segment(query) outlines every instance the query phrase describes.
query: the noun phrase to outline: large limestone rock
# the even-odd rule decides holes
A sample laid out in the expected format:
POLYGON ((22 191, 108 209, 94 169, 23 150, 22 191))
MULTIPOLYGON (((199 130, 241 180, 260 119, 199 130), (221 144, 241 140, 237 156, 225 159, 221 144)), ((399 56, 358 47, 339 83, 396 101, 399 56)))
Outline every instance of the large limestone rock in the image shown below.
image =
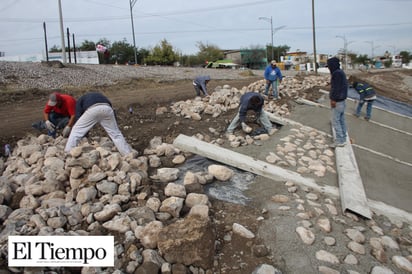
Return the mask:
POLYGON ((208 269, 212 267, 213 263, 215 239, 215 233, 209 220, 200 218, 196 216, 190 216, 163 228, 158 237, 158 246, 160 254, 170 263, 180 263, 186 265, 192 265, 208 269))

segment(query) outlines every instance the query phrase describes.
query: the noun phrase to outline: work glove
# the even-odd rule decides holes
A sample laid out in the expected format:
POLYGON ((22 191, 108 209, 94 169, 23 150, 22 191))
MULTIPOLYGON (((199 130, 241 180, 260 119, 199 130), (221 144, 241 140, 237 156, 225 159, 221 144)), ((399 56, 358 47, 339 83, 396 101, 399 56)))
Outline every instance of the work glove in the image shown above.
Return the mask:
POLYGON ((45 125, 48 131, 52 132, 55 131, 55 126, 51 121, 47 120, 46 122, 45 120, 45 125))
POLYGON ((71 127, 70 126, 66 126, 63 130, 62 135, 65 139, 66 138, 69 136, 71 129, 71 127))
POLYGON ((242 130, 246 133, 250 133, 252 130, 253 129, 246 124, 247 123, 242 122, 241 124, 242 130))

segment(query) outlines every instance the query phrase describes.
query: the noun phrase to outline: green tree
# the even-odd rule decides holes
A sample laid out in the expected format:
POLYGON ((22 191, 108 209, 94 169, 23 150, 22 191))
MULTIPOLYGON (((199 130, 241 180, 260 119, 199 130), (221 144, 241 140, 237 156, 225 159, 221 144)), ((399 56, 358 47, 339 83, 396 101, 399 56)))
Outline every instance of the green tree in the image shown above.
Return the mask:
POLYGON ((411 53, 408 51, 401 51, 399 55, 400 55, 402 59, 402 63, 404 64, 408 64, 410 62, 411 58, 411 53))
POLYGON ((86 40, 82 42, 79 48, 81 49, 79 50, 86 51, 92 51, 96 50, 96 44, 92 41, 86 40))
POLYGON ((191 67, 204 66, 204 62, 200 61, 198 56, 196 55, 182 55, 180 60, 182 65, 182 66, 191 67))
POLYGON ((364 55, 360 55, 358 56, 354 55, 356 56, 352 59, 351 59, 354 64, 359 64, 366 65, 370 63, 370 59, 366 54, 364 55))
POLYGON ((147 49, 141 48, 137 50, 137 63, 139 64, 143 64, 145 59, 150 55, 150 51, 147 49))
POLYGON ((224 55, 222 51, 219 47, 216 46, 211 44, 205 44, 201 42, 197 42, 196 46, 198 47, 199 51, 197 54, 198 59, 201 64, 206 64, 206 62, 211 62, 223 59, 224 55))
POLYGON ((147 56, 145 60, 147 64, 152 65, 171 65, 178 60, 179 60, 179 56, 178 55, 174 50, 171 44, 165 39, 160 42, 160 44, 155 46, 151 51, 149 56, 147 56))
POLYGON ((61 48, 56 45, 53 45, 49 50, 50 53, 59 52, 63 51, 61 49, 61 48))
POLYGON ((111 47, 111 43, 110 40, 109 40, 106 38, 103 38, 99 39, 96 43, 96 45, 100 45, 98 44, 105 46, 106 48, 110 48, 111 47))
MULTIPOLYGON (((290 47, 286 45, 281 45, 279 46, 274 46, 273 48, 274 56, 273 60, 274 59, 278 62, 280 62, 280 56, 284 56, 290 49, 290 47)), ((268 63, 271 61, 272 49, 271 45, 267 45, 266 50, 266 54, 268 63)))
POLYGON ((114 41, 110 49, 111 59, 113 63, 116 62, 119 64, 125 64, 129 62, 130 61, 134 62, 134 50, 133 46, 128 43, 126 39, 125 37, 122 41, 114 41))
POLYGON ((241 64, 250 69, 260 69, 265 67, 266 65, 266 54, 265 49, 260 46, 256 45, 257 46, 252 46, 248 49, 242 49, 241 52, 241 64))

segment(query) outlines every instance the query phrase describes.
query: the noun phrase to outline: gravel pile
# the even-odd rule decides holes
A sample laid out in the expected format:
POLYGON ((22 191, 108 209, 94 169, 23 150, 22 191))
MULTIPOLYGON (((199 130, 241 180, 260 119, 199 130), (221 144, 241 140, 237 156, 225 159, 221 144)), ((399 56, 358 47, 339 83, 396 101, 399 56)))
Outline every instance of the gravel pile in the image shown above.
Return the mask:
POLYGON ((255 75, 261 75, 262 71, 250 71, 225 69, 223 74, 221 69, 188 68, 184 67, 138 66, 111 65, 71 64, 67 64, 63 66, 60 62, 38 63, 8 62, 0 62, 0 89, 14 88, 21 89, 35 88, 42 89, 63 88, 72 87, 109 85, 114 84, 120 80, 130 79, 147 78, 158 79, 163 81, 193 79, 199 75, 209 75, 213 79, 241 79, 246 76, 255 75))

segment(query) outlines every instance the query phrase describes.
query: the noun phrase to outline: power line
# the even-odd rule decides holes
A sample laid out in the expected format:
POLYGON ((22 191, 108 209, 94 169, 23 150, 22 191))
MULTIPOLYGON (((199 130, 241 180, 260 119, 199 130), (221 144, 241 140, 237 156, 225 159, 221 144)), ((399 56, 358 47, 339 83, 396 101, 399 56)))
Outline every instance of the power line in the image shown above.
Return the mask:
MULTIPOLYGON (((160 31, 136 32, 140 35, 144 35, 169 34, 184 34, 197 33, 220 32, 247 32, 266 31, 266 28, 217 28, 213 29, 206 29, 184 30, 174 30, 160 31)), ((412 22, 407 23, 382 24, 378 25, 351 25, 337 26, 339 25, 331 26, 318 26, 317 29, 329 29, 348 28, 371 27, 396 26, 403 25, 408 25, 412 24, 412 22)), ((23 41, 39 39, 43 38, 34 38, 12 39, 0 39, 0 42, 23 41)), ((306 30, 312 29, 309 27, 285 27, 283 31, 306 30)), ((80 37, 92 37, 103 36, 100 34, 84 34, 78 33, 77 36, 80 37)), ((122 33, 116 32, 114 33, 105 33, 105 36, 112 36, 129 35, 126 33, 122 33)))
MULTIPOLYGON (((237 8, 251 6, 251 5, 266 4, 269 2, 267 1, 256 1, 254 2, 237 4, 235 5, 228 5, 218 6, 207 8, 203 8, 184 10, 161 13, 156 14, 154 13, 149 13, 139 12, 144 15, 138 18, 161 17, 168 16, 185 14, 190 13, 203 13, 216 10, 220 10, 237 8)), ((100 21, 123 20, 129 20, 128 15, 119 15, 121 16, 107 17, 91 17, 69 18, 70 17, 65 18, 65 22, 95 22, 100 21)), ((11 18, 6 18, 2 17, 4 18, 0 18, 0 22, 29 22, 36 23, 46 21, 51 22, 58 21, 58 18, 39 19, 17 18, 19 17, 11 18)), ((115 7, 110 5, 104 4, 90 0, 86 2, 90 2, 111 7, 115 7)), ((120 7, 116 7, 117 8, 121 9, 120 7)))
POLYGON ((7 5, 1 9, 0 8, 0 12, 4 11, 13 6, 17 4, 19 4, 17 3, 21 0, 12 0, 10 4, 8 5, 7 5))

